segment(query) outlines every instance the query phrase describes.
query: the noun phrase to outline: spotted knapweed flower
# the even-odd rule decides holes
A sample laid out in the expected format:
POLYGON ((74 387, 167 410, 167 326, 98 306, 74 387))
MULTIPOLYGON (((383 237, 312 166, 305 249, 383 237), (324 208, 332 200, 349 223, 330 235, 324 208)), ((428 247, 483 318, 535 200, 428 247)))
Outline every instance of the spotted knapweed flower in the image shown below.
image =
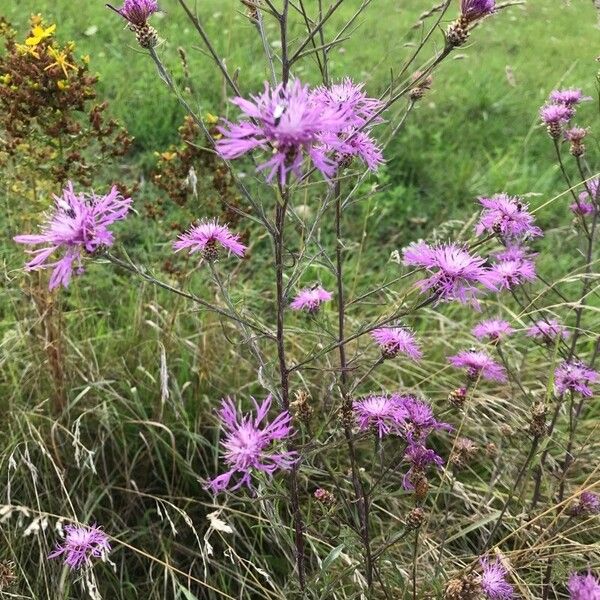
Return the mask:
POLYGON ((424 401, 411 396, 391 395, 398 407, 398 422, 400 431, 410 443, 424 443, 428 435, 435 431, 450 431, 454 429, 450 424, 437 420, 433 412, 431 405, 424 401))
POLYGON ((584 96, 581 89, 571 88, 570 89, 554 90, 550 93, 549 99, 554 103, 564 105, 568 107, 572 107, 583 101, 591 100, 593 98, 584 96))
POLYGON ((385 395, 371 395, 353 402, 352 407, 357 420, 357 424, 360 430, 375 430, 380 438, 391 433, 397 433, 397 429, 403 415, 402 409, 399 405, 397 397, 385 395))
POLYGON ((600 514, 600 496, 596 493, 585 491, 580 494, 576 503, 569 507, 568 514, 575 517, 597 515, 595 514, 600 514))
POLYGON ((376 98, 369 97, 365 92, 363 83, 357 84, 347 77, 340 82, 332 84, 330 87, 322 86, 316 87, 311 94, 311 98, 314 103, 331 109, 337 109, 343 106, 346 110, 346 118, 348 126, 359 127, 372 120, 376 120, 380 122, 376 116, 383 106, 383 102, 376 98))
POLYGON ((138 27, 144 26, 151 15, 159 11, 157 0, 125 0, 122 8, 116 9, 109 4, 108 6, 123 17, 130 23, 138 27))
POLYGON ((302 85, 298 79, 285 85, 281 84, 272 89, 267 83, 263 93, 248 100, 238 97, 231 101, 241 109, 247 118, 237 123, 225 122, 225 126, 218 128, 223 137, 216 142, 216 149, 223 159, 235 159, 255 149, 271 150, 272 156, 258 167, 259 170, 268 170, 267 180, 271 181, 275 176, 282 185, 286 183, 288 175, 292 173, 298 177, 302 174, 302 164, 305 155, 309 156, 314 166, 327 177, 331 177, 335 170, 335 164, 320 146, 321 140, 320 135, 324 132, 336 133, 346 128, 348 119, 348 107, 344 104, 328 107, 313 101, 307 86, 302 85))
POLYGON ((319 285, 315 287, 302 289, 290 304, 290 308, 294 310, 304 310, 312 314, 316 313, 319 309, 322 303, 332 300, 332 294, 319 285))
POLYGON ((533 325, 528 328, 526 335, 532 338, 542 340, 549 343, 554 343, 557 337, 564 339, 568 339, 570 335, 569 330, 556 319, 553 318, 549 319, 543 319, 536 321, 533 325))
POLYGON ((567 585, 569 593, 569 600, 600 600, 600 580, 590 572, 586 574, 580 574, 574 573, 570 575, 567 585))
POLYGON ((472 333, 476 338, 481 340, 486 339, 494 343, 498 342, 514 333, 514 330, 507 321, 500 319, 488 319, 479 323, 473 328, 472 333))
POLYGON ((345 78, 342 82, 335 84, 328 88, 323 86, 317 87, 312 93, 311 98, 316 105, 321 106, 328 110, 336 110, 343 106, 346 110, 347 126, 337 132, 325 131, 321 133, 322 150, 327 153, 332 153, 337 164, 342 164, 352 157, 357 157, 363 161, 371 171, 375 171, 384 161, 382 150, 370 135, 370 128, 382 121, 377 115, 384 105, 379 99, 368 97, 363 88, 365 84, 355 84, 350 78, 345 78))
POLYGON ((82 526, 68 525, 64 527, 66 534, 62 543, 57 544, 55 548, 48 556, 50 559, 62 557, 65 564, 74 570, 91 565, 94 559, 102 559, 110 552, 111 548, 108 537, 101 528, 94 524, 90 526, 82 526))
POLYGON ((505 194, 497 194, 491 197, 480 197, 479 201, 483 208, 480 220, 476 226, 476 234, 480 235, 485 232, 499 234, 504 237, 520 238, 527 237, 538 237, 542 235, 542 230, 534 224, 534 218, 528 209, 528 205, 518 198, 509 196, 505 194))
POLYGON ((492 264, 489 275, 492 282, 496 285, 499 290, 506 289, 511 289, 528 281, 534 281, 536 277, 535 263, 531 260, 527 259, 519 259, 517 260, 502 260, 492 264))
POLYGON ((403 261, 405 265, 418 266, 427 270, 432 275, 416 284, 423 291, 431 290, 437 297, 438 301, 446 301, 457 300, 462 303, 471 303, 476 309, 479 305, 475 297, 482 291, 477 287, 480 285, 491 290, 497 290, 488 268, 484 267, 485 259, 471 255, 468 250, 454 243, 437 246, 430 246, 424 242, 411 243, 403 252, 403 261))
POLYGON ((67 287, 74 272, 78 274, 83 273, 83 258, 103 248, 113 245, 114 237, 108 227, 115 222, 125 218, 131 206, 131 199, 123 197, 114 186, 108 194, 103 196, 76 194, 73 189, 73 185, 70 181, 60 197, 54 196, 55 204, 54 211, 49 214, 40 234, 26 235, 18 235, 13 238, 17 243, 35 246, 44 245, 39 249, 29 252, 35 257, 24 267, 29 271, 47 268, 53 268, 49 283, 50 290, 60 285, 67 287), (49 262, 51 256, 56 253, 62 254, 55 262, 49 262))
POLYGON ((542 106, 539 113, 541 121, 546 127, 549 135, 555 140, 557 140, 561 137, 563 125, 573 117, 575 109, 563 104, 547 104, 542 106))
POLYGON ((389 328, 380 328, 373 330, 371 334, 373 338, 380 347, 382 354, 385 358, 393 358, 401 353, 406 355, 414 360, 418 360, 422 358, 422 352, 414 335, 409 329, 402 327, 393 327, 389 328))
POLYGON ((491 14, 495 11, 496 5, 495 0, 461 0, 461 14, 469 23, 491 14))
POLYGON ((474 379, 481 378, 492 381, 505 382, 507 378, 504 367, 499 364, 484 351, 466 350, 459 353, 448 358, 449 363, 458 368, 465 369, 469 378, 474 379))
POLYGON ((208 221, 204 220, 192 227, 186 232, 180 235, 173 245, 173 248, 176 252, 181 250, 188 249, 190 254, 198 252, 207 260, 215 260, 218 256, 219 247, 224 249, 239 257, 243 257, 247 247, 240 242, 240 235, 231 232, 228 226, 219 224, 216 219, 208 221))
POLYGON ((574 202, 569 205, 570 210, 576 215, 584 217, 594 214, 597 210, 596 206, 592 203, 588 201, 585 197, 582 199, 581 194, 577 202, 574 202))
POLYGON ((582 396, 591 397, 593 393, 590 385, 597 383, 600 379, 600 374, 579 361, 562 361, 556 369, 554 374, 556 391, 560 396, 568 391, 581 394, 582 396))
POLYGON ((225 432, 225 439, 222 443, 223 456, 229 470, 210 481, 208 486, 215 494, 229 488, 234 476, 239 476, 239 480, 230 487, 232 492, 244 485, 251 487, 253 474, 261 472, 271 476, 278 470, 289 470, 297 459, 297 453, 280 448, 277 443, 292 436, 294 432, 291 423, 292 417, 288 411, 283 411, 269 423, 266 419, 272 402, 270 394, 260 405, 252 398, 254 406, 254 414, 249 413, 245 414, 239 412, 231 398, 223 399, 219 413, 220 419, 225 432))
POLYGON ((512 598, 514 594, 513 586, 506 580, 508 572, 498 558, 495 562, 491 562, 486 558, 480 558, 480 565, 482 570, 481 579, 481 586, 485 596, 489 600, 508 600, 512 598))
POLYGON ((420 443, 409 443, 404 454, 404 460, 409 463, 410 467, 403 477, 403 487, 407 490, 414 490, 419 479, 425 474, 427 468, 431 466, 441 468, 445 461, 433 450, 428 448, 420 443))
POLYGON ((588 180, 585 185, 585 190, 580 193, 578 197, 579 201, 586 201, 594 203, 600 202, 600 178, 593 178, 595 179, 588 180))

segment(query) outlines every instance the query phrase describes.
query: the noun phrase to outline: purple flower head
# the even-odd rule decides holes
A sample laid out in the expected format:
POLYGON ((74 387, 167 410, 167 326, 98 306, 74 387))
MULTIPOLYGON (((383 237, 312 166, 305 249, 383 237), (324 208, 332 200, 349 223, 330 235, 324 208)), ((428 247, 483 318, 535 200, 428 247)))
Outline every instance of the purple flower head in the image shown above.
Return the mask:
POLYGON ((493 13, 496 7, 495 0, 461 0, 461 15, 470 22, 477 20, 493 13))
POLYGON ((251 487, 253 473, 259 471, 271 476, 279 469, 289 470, 297 459, 297 454, 274 446, 279 442, 288 438, 294 433, 291 423, 292 418, 288 411, 283 411, 270 422, 265 421, 272 402, 270 394, 260 406, 253 398, 254 414, 249 413, 245 414, 239 412, 230 397, 222 400, 219 414, 225 433, 225 439, 222 443, 224 460, 229 468, 227 472, 211 480, 208 486, 215 494, 229 487, 233 476, 237 474, 242 477, 231 488, 232 492, 244 485, 251 487))
POLYGON ((243 257, 247 248, 240 241, 240 236, 231 232, 227 225, 220 225, 215 219, 208 221, 204 220, 179 236, 178 240, 174 242, 173 247, 176 252, 185 249, 189 249, 190 254, 200 252, 205 259, 210 260, 217 258, 219 246, 239 257, 243 257))
POLYGON ((413 490, 417 481, 422 477, 426 469, 430 466, 441 468, 445 461, 433 450, 428 448, 420 443, 409 443, 404 454, 404 459, 411 465, 403 477, 403 487, 407 490, 413 490))
POLYGON ((565 138, 570 142, 574 144, 581 144, 589 131, 585 128, 575 126, 565 131, 565 138))
POLYGON ((422 352, 416 340, 414 335, 409 329, 402 327, 396 327, 394 328, 379 328, 372 331, 371 335, 376 342, 381 348, 382 353, 385 358, 393 358, 401 353, 406 355, 415 360, 420 360, 422 357, 422 352))
POLYGON ((397 397, 384 395, 372 395, 353 402, 352 407, 356 417, 358 426, 360 430, 366 430, 375 429, 380 438, 391 433, 396 433, 398 425, 403 417, 403 411, 398 401, 397 397))
POLYGON ((569 208, 574 214, 579 216, 584 217, 594 214, 597 210, 595 205, 586 199, 587 192, 585 192, 586 196, 582 199, 583 194, 580 194, 578 201, 570 204, 569 208))
POLYGON ((526 336, 552 343, 559 337, 566 340, 570 335, 566 328, 556 319, 549 319, 543 320, 543 319, 536 322, 528 328, 526 336))
POLYGON ((54 550, 47 557, 51 559, 60 557, 64 557, 64 563, 73 570, 79 569, 85 566, 91 565, 94 559, 102 559, 110 552, 111 548, 108 537, 101 528, 95 524, 91 526, 82 526, 68 525, 64 527, 66 534, 62 543, 56 545, 54 550))
POLYGON ((502 382, 506 381, 506 373, 504 368, 496 362, 484 351, 469 350, 460 352, 456 355, 449 357, 448 360, 454 367, 465 369, 469 378, 474 379, 481 377, 486 380, 502 382))
POLYGON ((116 9, 109 4, 107 6, 119 14, 129 22, 137 27, 141 27, 145 25, 149 17, 154 13, 159 11, 157 0, 125 0, 121 9, 116 9))
POLYGON ((569 391, 575 393, 579 393, 583 396, 590 397, 594 394, 589 386, 597 383, 600 379, 600 375, 594 370, 589 368, 580 361, 571 361, 573 362, 562 361, 555 370, 555 386, 558 394, 562 395, 569 391))
POLYGON ((349 78, 345 78, 339 83, 332 84, 329 88, 322 86, 315 88, 311 95, 312 101, 318 106, 322 106, 328 109, 336 110, 343 108, 347 116, 347 125, 358 128, 369 122, 382 122, 375 115, 384 107, 383 102, 376 98, 369 97, 363 90, 364 83, 356 84, 349 78))
POLYGON ((450 431, 454 429, 450 424, 439 421, 434 416, 432 407, 428 403, 411 396, 402 396, 392 395, 399 409, 399 422, 401 431, 410 443, 424 443, 427 436, 434 431, 450 431))
POLYGON ((379 146, 368 133, 351 128, 349 128, 337 134, 323 134, 322 139, 323 145, 320 147, 323 152, 334 152, 336 159, 336 164, 342 164, 346 162, 351 158, 356 157, 363 161, 370 171, 375 172, 385 162, 381 148, 379 146))
POLYGON ((464 248, 454 243, 437 246, 430 246, 424 242, 410 244, 403 252, 403 261, 405 265, 419 266, 430 272, 431 276, 421 281, 417 284, 422 291, 431 290, 438 296, 438 301, 446 301, 457 300, 462 303, 472 303, 477 309, 478 305, 476 297, 481 292, 477 286, 480 284, 489 289, 495 290, 496 286, 491 278, 489 270, 484 267, 484 259, 472 255, 464 248))
POLYGON ((573 115, 573 109, 562 104, 546 104, 540 110, 540 117, 543 123, 548 126, 557 126, 571 119, 573 115))
POLYGON ((18 235, 13 238, 15 242, 30 245, 44 245, 40 248, 30 252, 35 257, 25 265, 28 271, 46 268, 53 268, 49 284, 50 290, 61 284, 67 288, 74 270, 78 275, 83 272, 82 260, 84 256, 93 253, 102 247, 112 246, 114 240, 113 233, 107 228, 113 223, 126 217, 131 205, 131 199, 123 197, 114 186, 106 196, 76 194, 70 181, 60 197, 54 195, 55 205, 53 213, 49 214, 46 222, 42 227, 41 233, 30 235, 18 235), (51 256, 59 251, 62 255, 54 262, 48 262, 51 256))
POLYGON ((290 304, 290 308, 294 310, 304 310, 310 313, 316 313, 319 309, 321 304, 332 299, 332 294, 319 285, 315 287, 302 289, 290 304))
POLYGON ((570 575, 567 586, 569 593, 569 600, 600 600, 600 582, 590 571, 586 575, 574 573, 570 575))
POLYGON ((511 335, 514 331, 514 330, 507 321, 499 319, 488 319, 490 320, 485 320, 479 323, 473 328, 472 333, 476 338, 481 340, 486 339, 494 343, 498 342, 502 339, 511 335))
POLYGON ((508 572, 499 559, 492 563, 486 558, 480 558, 480 564, 482 569, 481 582, 481 586, 485 595, 488 600, 508 600, 512 598, 514 593, 513 586, 506 581, 508 572))
POLYGON ((600 514, 600 496, 595 493, 586 491, 579 494, 578 502, 569 508, 568 514, 571 516, 588 516, 600 514))
POLYGON ((497 233, 505 237, 517 238, 528 237, 538 237, 542 235, 542 230, 533 224, 534 218, 529 211, 527 204, 522 203, 520 199, 503 194, 497 194, 490 198, 484 197, 478 199, 483 208, 480 220, 476 227, 476 234, 480 235, 485 232, 490 233, 497 233))
POLYGON ((496 285, 499 290, 505 289, 509 290, 528 281, 533 281, 536 277, 535 265, 533 261, 526 259, 520 260, 503 260, 493 264, 490 270, 490 277, 492 282, 496 285))
POLYGON ((322 148, 317 147, 322 132, 339 132, 347 126, 349 108, 344 105, 329 107, 316 103, 312 100, 307 86, 303 86, 298 79, 285 86, 281 85, 271 89, 267 83, 263 93, 248 100, 238 97, 232 100, 242 111, 247 118, 237 123, 226 122, 224 127, 219 128, 224 137, 217 141, 216 148, 219 154, 225 159, 235 159, 257 148, 272 149, 272 157, 257 168, 269 170, 267 180, 271 181, 275 176, 284 185, 290 172, 300 177, 304 155, 308 155, 317 169, 327 177, 332 177, 336 165, 327 158, 322 148))
POLYGON ((570 88, 572 89, 557 90, 551 91, 550 98, 551 102, 569 107, 573 107, 583 101, 591 100, 591 98, 584 96, 581 89, 570 88))
POLYGON ((600 201, 600 178, 595 178, 587 181, 585 190, 579 194, 579 201, 587 201, 596 202, 600 201), (590 193, 592 197, 590 199, 590 193))

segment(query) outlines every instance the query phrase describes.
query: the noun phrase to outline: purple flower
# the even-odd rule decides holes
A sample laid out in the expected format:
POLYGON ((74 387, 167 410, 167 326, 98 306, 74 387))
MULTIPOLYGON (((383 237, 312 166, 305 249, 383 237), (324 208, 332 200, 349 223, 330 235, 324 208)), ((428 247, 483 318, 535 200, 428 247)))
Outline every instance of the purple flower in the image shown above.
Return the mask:
POLYGON ((410 443, 424 443, 427 436, 434 431, 444 430, 445 431, 450 431, 454 429, 450 424, 439 421, 434 416, 432 407, 427 403, 412 396, 402 396, 392 395, 398 407, 398 417, 400 429, 406 438, 410 443))
MULTIPOLYGON (((569 207, 572 212, 576 215, 583 217, 585 217, 595 213, 597 209, 595 205, 584 198, 582 200, 582 194, 580 194, 578 201, 571 203, 569 207)), ((587 197, 587 192, 585 192, 585 193, 587 197)))
POLYGON ((49 283, 49 290, 59 285, 68 286, 74 270, 78 275, 83 272, 82 260, 84 256, 93 253, 102 247, 112 246, 114 239, 108 228, 113 223, 126 217, 131 205, 131 199, 123 197, 114 186, 106 196, 76 194, 70 181, 60 197, 54 195, 55 205, 53 213, 48 216, 40 234, 26 235, 18 235, 13 238, 17 243, 32 245, 44 244, 42 248, 30 252, 35 257, 25 265, 28 271, 46 268, 54 268, 49 283), (47 262, 55 252, 62 252, 60 258, 54 262, 47 262))
POLYGON ((559 395, 563 395, 568 391, 579 393, 583 396, 590 397, 594 394, 590 386, 600 380, 600 375, 594 370, 589 368, 580 361, 571 361, 573 362, 562 361, 555 370, 555 386, 559 395))
POLYGON ((432 275, 417 284, 422 291, 431 290, 438 296, 439 301, 457 300, 462 303, 471 302, 477 309, 478 305, 476 297, 481 292, 476 285, 480 284, 489 289, 496 289, 488 269, 484 267, 484 259, 472 255, 464 248, 456 244, 448 244, 437 246, 430 246, 423 242, 410 244, 403 252, 403 261, 405 265, 411 265, 425 268, 432 275))
POLYGON ((209 221, 204 220, 179 236, 178 240, 174 242, 173 247, 176 252, 188 248, 190 254, 200 252, 205 259, 212 260, 216 259, 218 255, 218 245, 239 257, 243 257, 247 247, 240 242, 240 236, 231 232, 227 225, 220 225, 216 219, 209 221))
POLYGON ((540 110, 540 117, 543 123, 548 126, 557 126, 569 120, 573 115, 573 109, 562 104, 546 104, 540 110))
POLYGON ((559 335, 562 339, 567 339, 571 335, 562 324, 557 319, 548 319, 544 320, 539 320, 527 329, 527 336, 536 339, 544 340, 545 342, 553 343, 559 335))
POLYGON ((585 128, 575 126, 565 131, 565 138, 570 142, 576 145, 582 143, 587 134, 588 130, 585 128))
POLYGON ((552 91, 550 95, 550 100, 554 103, 567 106, 568 107, 572 107, 583 101, 591 100, 591 97, 585 97, 580 89, 570 88, 572 89, 556 90, 552 91))
POLYGON ((332 299, 332 294, 319 285, 312 288, 305 288, 301 290, 290 304, 290 308, 294 310, 304 310, 310 313, 316 313, 319 309, 321 304, 332 299))
POLYGON ((368 97, 364 90, 364 83, 356 84, 349 78, 345 78, 339 83, 332 84, 330 87, 320 86, 315 88, 311 95, 313 102, 317 105, 326 107, 335 110, 343 107, 347 115, 347 125, 354 127, 359 128, 369 121, 377 121, 376 114, 384 107, 383 102, 376 98, 368 97))
POLYGON ((449 357, 448 360, 454 367, 466 369, 467 375, 470 379, 476 379, 480 377, 487 380, 502 382, 506 381, 506 373, 504 368, 496 362, 484 351, 467 350, 460 352, 456 355, 449 357))
POLYGON ((244 485, 251 487, 253 473, 257 471, 265 473, 270 476, 279 469, 289 470, 297 459, 297 454, 283 449, 273 448, 274 444, 293 435, 294 431, 291 425, 291 416, 288 411, 283 411, 271 422, 264 422, 271 405, 272 400, 269 394, 260 406, 252 397, 255 414, 240 414, 230 397, 222 400, 219 414, 225 433, 225 439, 222 443, 224 459, 230 470, 210 481, 209 486, 215 494, 229 487, 233 476, 237 474, 242 477, 231 488, 232 492, 244 485))
POLYGON ((510 336, 514 331, 514 330, 507 321, 499 319, 488 319, 490 320, 485 320, 477 324, 472 331, 473 335, 478 339, 487 339, 492 342, 496 343, 500 341, 502 338, 510 336))
POLYGON ((47 557, 52 559, 64 556, 64 563, 73 570, 77 570, 85 566, 91 565, 94 559, 101 559, 105 557, 111 549, 108 537, 101 528, 95 524, 91 526, 82 526, 68 525, 64 528, 66 532, 65 538, 62 544, 57 544, 55 548, 47 557))
POLYGON ((364 430, 375 429, 380 438, 388 434, 396 432, 399 423, 403 416, 403 411, 399 404, 397 397, 384 395, 372 395, 353 402, 352 407, 357 419, 357 424, 360 430, 364 430))
POLYGON ((434 450, 426 448, 423 444, 410 442, 404 453, 404 459, 411 465, 403 477, 403 487, 407 490, 414 490, 417 482, 424 474, 427 467, 432 466, 439 468, 443 466, 444 461, 434 450))
POLYGON ((238 97, 232 100, 248 118, 237 123, 226 122, 224 127, 219 128, 224 137, 217 141, 216 148, 220 155, 227 160, 237 158, 257 148, 272 150, 271 158, 259 166, 259 170, 270 170, 266 180, 271 181, 275 176, 284 185, 290 172, 300 177, 304 155, 308 155, 316 168, 327 177, 332 177, 336 166, 325 154, 322 148, 317 147, 320 141, 320 134, 324 132, 339 132, 347 126, 348 118, 348 107, 343 104, 333 107, 327 107, 312 100, 307 86, 303 86, 298 79, 285 86, 279 85, 272 89, 265 82, 265 88, 263 93, 248 100, 238 97))
POLYGON ((329 88, 322 86, 316 88, 312 94, 312 99, 315 104, 323 107, 327 110, 335 110, 344 109, 346 114, 347 126, 339 131, 323 131, 320 136, 322 144, 321 149, 325 152, 333 152, 336 157, 336 161, 339 165, 352 157, 357 157, 363 161, 371 171, 376 171, 384 161, 381 149, 369 134, 369 127, 382 121, 376 115, 383 107, 383 103, 378 99, 368 97, 363 90, 363 84, 355 84, 351 79, 347 78, 340 83, 334 84, 329 88))
POLYGON ((600 513, 600 496, 595 493, 586 491, 579 494, 578 502, 569 508, 568 514, 571 516, 586 516, 595 515, 600 513))
POLYGON ((110 5, 107 5, 113 10, 121 15, 129 22, 137 27, 141 27, 145 25, 147 20, 151 15, 159 10, 158 4, 156 0, 125 0, 121 9, 117 9, 110 5))
POLYGON ((600 200, 599 188, 600 188, 600 178, 595 178, 586 182, 586 189, 580 193, 578 199, 581 201, 579 202, 586 201, 596 202, 600 200), (590 192, 592 196, 590 199, 590 192))
POLYGON ((476 234, 480 235, 485 232, 492 233, 497 233, 505 237, 538 237, 542 235, 542 230, 533 224, 535 219, 528 210, 528 205, 523 203, 520 199, 503 194, 496 194, 490 198, 484 197, 479 198, 479 202, 484 208, 479 222, 476 227, 476 234))
POLYGON ((461 15, 468 20, 467 21, 471 22, 493 13, 495 10, 495 0, 461 0, 461 15))
POLYGON ((418 360, 422 358, 422 352, 416 340, 414 335, 409 329, 402 327, 394 328, 380 328, 373 330, 371 334, 373 338, 381 348, 382 353, 385 358, 393 358, 400 353, 407 355, 414 360, 418 360))
POLYGON ((590 571, 586 575, 574 573, 570 575, 567 586, 569 593, 569 600, 600 600, 600 582, 590 571))
POLYGON ((508 600, 513 597, 514 591, 512 585, 505 580, 508 574, 506 569, 498 559, 492 563, 486 558, 480 558, 480 564, 482 569, 481 582, 481 586, 485 595, 488 600, 508 600))
POLYGON ((525 259, 519 260, 504 260, 494 263, 490 270, 490 280, 497 286, 499 290, 506 289, 511 289, 522 284, 526 281, 533 281, 536 277, 535 265, 533 261, 525 259))

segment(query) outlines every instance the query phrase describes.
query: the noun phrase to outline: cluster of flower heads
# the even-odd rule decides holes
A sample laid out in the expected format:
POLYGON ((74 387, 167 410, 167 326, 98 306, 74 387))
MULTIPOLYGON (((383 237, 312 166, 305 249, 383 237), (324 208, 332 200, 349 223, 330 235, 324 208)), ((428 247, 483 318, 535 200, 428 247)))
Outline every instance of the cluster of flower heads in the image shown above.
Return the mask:
POLYGON ((568 582, 569 600, 598 600, 600 597, 600 580, 591 573, 589 572, 586 574, 581 574, 573 573, 569 578, 568 582))
POLYGON ((592 99, 584 96, 580 89, 564 89, 552 91, 547 102, 540 108, 540 118, 542 122, 547 128, 549 134, 553 139, 558 140, 564 135, 569 140, 573 143, 573 138, 581 143, 581 141, 585 135, 585 130, 577 127, 567 128, 575 114, 577 105, 583 101, 592 99))
POLYGON ((108 536, 101 528, 95 524, 90 526, 82 526, 68 525, 64 527, 66 534, 62 543, 57 544, 54 550, 49 554, 48 558, 63 558, 65 564, 73 570, 77 570, 91 565, 94 559, 104 559, 110 551, 111 547, 108 536))
POLYGON ((238 158, 257 148, 271 152, 270 159, 258 166, 258 170, 267 170, 267 181, 275 180, 284 186, 290 174, 302 177, 305 157, 309 158, 313 166, 329 179, 334 175, 338 168, 353 157, 360 157, 371 170, 375 170, 383 161, 381 150, 370 136, 370 127, 378 122, 377 116, 382 106, 381 102, 367 96, 360 85, 354 84, 349 78, 328 88, 319 87, 312 90, 297 79, 273 88, 267 83, 262 94, 246 99, 237 96, 231 101, 244 113, 244 118, 236 123, 226 121, 220 129, 222 136, 216 143, 217 152, 225 159, 238 158))
POLYGON ((69 182, 62 195, 54 197, 55 203, 54 209, 48 216, 40 234, 20 235, 14 237, 15 241, 22 244, 41 247, 32 251, 33 257, 25 266, 28 271, 51 268, 52 272, 48 287, 52 289, 60 285, 68 286, 73 273, 80 274, 84 271, 83 258, 103 248, 113 245, 114 237, 109 228, 114 222, 125 219, 131 207, 131 199, 123 197, 114 186, 108 194, 103 196, 76 194, 73 189, 73 185, 69 182))
POLYGON ((230 470, 209 481, 209 487, 215 494, 229 488, 234 491, 244 485, 251 487, 253 474, 260 472, 272 476, 276 470, 289 470, 297 459, 297 454, 280 447, 279 443, 291 437, 294 433, 291 423, 292 417, 288 411, 283 411, 270 421, 266 420, 272 402, 270 394, 260 405, 253 399, 254 413, 241 414, 231 398, 222 399, 219 415, 225 434, 225 439, 222 443, 224 459, 230 470), (235 475, 238 481, 232 481, 235 475))
POLYGON ((417 479, 422 476, 428 466, 443 466, 443 459, 433 450, 426 447, 427 437, 435 431, 447 431, 452 430, 452 426, 436 419, 431 406, 426 402, 411 396, 397 394, 371 395, 354 401, 352 406, 359 431, 374 431, 379 438, 389 435, 397 435, 403 437, 407 442, 404 458, 409 467, 403 479, 403 484, 406 489, 413 489, 417 479))

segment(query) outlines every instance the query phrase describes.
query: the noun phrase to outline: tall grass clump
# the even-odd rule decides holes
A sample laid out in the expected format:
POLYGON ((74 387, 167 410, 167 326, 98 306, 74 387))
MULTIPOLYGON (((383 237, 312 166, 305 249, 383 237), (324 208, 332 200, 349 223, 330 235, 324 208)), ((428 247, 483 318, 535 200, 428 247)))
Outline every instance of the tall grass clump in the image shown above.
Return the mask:
MULTIPOLYGON (((156 0, 126 0, 122 6, 107 5, 115 20, 109 33, 125 66, 133 39, 152 70, 187 115, 177 143, 160 155, 152 183, 169 201, 154 202, 148 187, 126 186, 117 174, 131 176, 109 134, 126 147, 132 140, 111 121, 105 135, 96 108, 87 109, 97 83, 75 59, 73 45, 60 46, 55 26, 35 16, 23 44, 5 21, 7 48, 0 63, 0 99, 8 116, 1 122, 10 250, 1 363, 5 424, 0 439, 2 472, 0 595, 35 598, 293 598, 600 599, 597 522, 600 505, 597 452, 598 326, 598 225, 600 182, 595 164, 594 121, 598 100, 577 87, 549 88, 532 134, 545 140, 547 153, 538 159, 553 165, 565 184, 546 198, 525 187, 513 196, 498 188, 476 199, 477 213, 442 224, 422 239, 397 247, 371 226, 379 198, 386 193, 386 155, 435 85, 437 74, 470 43, 484 48, 486 29, 513 12, 512 4, 485 0, 444 1, 422 15, 420 41, 401 62, 385 65, 390 77, 381 89, 371 90, 352 73, 339 73, 331 57, 340 44, 359 33, 363 15, 378 8, 369 0, 356 3, 339 29, 331 21, 346 2, 245 1, 237 5, 261 50, 262 88, 230 68, 193 4, 178 0, 162 18, 180 14, 189 21, 190 46, 200 45, 231 101, 220 118, 202 110, 185 47, 171 55, 162 43, 156 0), (556 226, 541 228, 539 216, 551 204, 563 218, 556 226), (23 209, 28 191, 46 213, 23 209), (107 156, 90 169, 96 143, 107 156), (18 248, 29 255, 22 270, 18 248), (38 119, 13 118, 20 111, 38 119)), ((405 226, 390 219, 383 229, 405 226)), ((452 171, 431 176, 451 180, 452 171)))

